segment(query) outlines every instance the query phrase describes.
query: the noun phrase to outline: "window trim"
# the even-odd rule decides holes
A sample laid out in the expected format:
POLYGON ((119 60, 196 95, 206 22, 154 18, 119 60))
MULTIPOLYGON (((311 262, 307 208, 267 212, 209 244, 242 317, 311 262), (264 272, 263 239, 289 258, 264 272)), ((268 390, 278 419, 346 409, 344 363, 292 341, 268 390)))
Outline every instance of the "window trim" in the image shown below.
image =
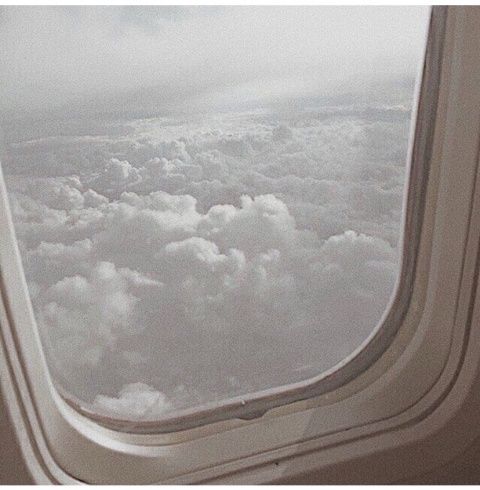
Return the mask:
MULTIPOLYGON (((426 127, 418 123, 412 158, 431 161, 425 195, 425 210, 414 283, 408 309, 397 334, 383 355, 359 376, 331 392, 276 408, 256 420, 227 420, 171 434, 128 434, 106 428, 83 416, 67 404, 56 391, 48 375, 15 241, 4 183, 0 184, 0 229, 9 231, 0 242, 0 286, 2 294, 0 305, 1 346, 4 354, 0 360, 0 379, 2 391, 10 394, 7 400, 23 449, 36 456, 31 472, 51 482, 133 483, 218 481, 259 483, 289 477, 315 468, 325 479, 332 468, 347 467, 342 477, 351 474, 357 458, 372 458, 378 467, 378 458, 390 451, 402 455, 408 445, 425 443, 432 434, 441 434, 441 422, 455 417, 473 382, 457 381, 475 372, 479 362, 472 353, 480 338, 480 322, 472 322, 480 313, 473 303, 478 270, 477 252, 480 232, 480 201, 476 195, 480 117, 480 91, 480 68, 477 54, 480 47, 480 35, 475 27, 480 21, 480 9, 465 7, 433 7, 432 26, 445 17, 445 33, 435 121, 426 127), (429 131, 432 146, 431 159, 419 139, 421 129, 429 131)), ((427 70, 420 99, 419 114, 424 106, 433 74, 427 70)), ((468 441, 474 431, 469 427, 462 442, 468 441)), ((412 466, 425 468, 425 462, 418 459, 412 466)), ((397 464, 386 473, 393 478, 397 464)))

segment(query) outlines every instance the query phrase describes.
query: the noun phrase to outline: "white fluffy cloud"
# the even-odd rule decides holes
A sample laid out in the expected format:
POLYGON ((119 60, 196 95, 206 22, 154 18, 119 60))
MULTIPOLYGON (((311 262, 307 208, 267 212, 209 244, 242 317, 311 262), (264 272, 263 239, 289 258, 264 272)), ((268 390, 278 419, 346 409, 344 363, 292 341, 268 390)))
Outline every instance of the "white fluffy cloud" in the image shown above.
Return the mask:
POLYGON ((137 330, 141 330, 143 326, 132 322, 133 311, 139 299, 132 290, 139 284, 161 287, 161 283, 147 278, 136 272, 125 269, 117 270, 111 262, 99 262, 91 270, 88 277, 77 275, 63 278, 48 288, 42 295, 44 306, 40 311, 39 319, 42 327, 52 329, 45 336, 54 350, 55 360, 61 363, 77 365, 89 364, 98 365, 104 350, 114 348, 119 335, 128 335, 137 330))
POLYGON ((175 118, 129 121, 124 132, 106 125, 99 136, 90 136, 88 127, 71 129, 79 135, 53 142, 38 138, 13 143, 6 169, 17 232, 36 312, 50 365, 57 379, 71 393, 101 411, 128 418, 154 417, 169 411, 304 379, 332 366, 359 345, 378 322, 389 299, 397 275, 398 256, 397 245, 405 171, 404 164, 409 115, 404 108, 376 107, 376 118, 365 109, 310 109, 287 115, 270 112, 220 114, 186 122, 175 118), (32 155, 38 160, 29 173, 25 171, 32 155))
POLYGON ((128 418, 153 418, 162 414, 169 409, 171 405, 164 394, 143 383, 133 383, 124 386, 120 391, 117 398, 98 395, 95 399, 93 405, 95 409, 104 411, 111 415, 122 416, 128 418))

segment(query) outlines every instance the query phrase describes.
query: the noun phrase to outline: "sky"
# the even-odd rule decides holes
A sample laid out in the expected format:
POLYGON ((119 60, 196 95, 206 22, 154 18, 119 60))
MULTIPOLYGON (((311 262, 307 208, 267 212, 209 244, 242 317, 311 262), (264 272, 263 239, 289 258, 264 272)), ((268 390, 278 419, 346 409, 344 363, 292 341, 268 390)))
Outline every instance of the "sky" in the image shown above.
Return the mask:
POLYGON ((62 110, 63 115, 69 111, 102 109, 106 111, 139 110, 191 110, 198 107, 213 109, 214 105, 233 105, 259 99, 274 102, 286 97, 341 94, 352 90, 361 91, 373 83, 400 77, 414 77, 419 70, 418 53, 423 47, 426 7, 161 7, 32 7, 8 6, 0 8, 0 107, 2 111, 62 110))

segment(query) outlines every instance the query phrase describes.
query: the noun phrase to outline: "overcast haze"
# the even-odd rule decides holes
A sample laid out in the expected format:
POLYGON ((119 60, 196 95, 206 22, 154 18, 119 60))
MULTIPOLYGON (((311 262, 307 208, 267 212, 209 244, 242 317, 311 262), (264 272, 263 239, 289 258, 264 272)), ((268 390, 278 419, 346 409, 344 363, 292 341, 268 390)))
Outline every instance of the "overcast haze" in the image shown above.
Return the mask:
POLYGON ((0 11, 0 65, 2 69, 1 107, 5 109, 26 108, 52 109, 67 102, 88 103, 92 98, 107 111, 119 111, 126 102, 131 110, 136 105, 149 109, 153 102, 157 108, 184 109, 201 102, 229 103, 261 98, 276 100, 282 96, 314 96, 359 91, 373 81, 382 81, 415 76, 418 69, 418 53, 423 47, 424 37, 418 33, 424 29, 425 7, 103 7, 3 7, 0 11), (135 102, 119 100, 117 95, 128 94, 135 102))
POLYGON ((71 396, 100 412, 141 420, 305 379, 327 370, 353 351, 374 330, 391 296, 398 273, 400 228, 415 77, 421 67, 428 10, 424 8, 370 7, 4 7, 0 9, 0 105, 5 142, 2 161, 28 284, 47 357, 54 378, 71 396))

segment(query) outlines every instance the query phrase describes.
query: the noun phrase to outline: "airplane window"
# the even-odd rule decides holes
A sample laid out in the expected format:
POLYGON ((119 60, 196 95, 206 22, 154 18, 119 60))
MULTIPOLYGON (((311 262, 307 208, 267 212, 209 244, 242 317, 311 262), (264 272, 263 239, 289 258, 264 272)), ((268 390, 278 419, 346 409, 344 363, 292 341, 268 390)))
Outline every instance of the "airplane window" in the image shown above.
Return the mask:
POLYGON ((4 7, 0 9, 1 117, 4 144, 2 163, 26 278, 48 364, 59 390, 70 400, 94 414, 131 421, 153 420, 304 381, 335 366, 364 342, 383 316, 398 276, 401 251, 402 208, 416 75, 421 71, 429 9, 419 7, 86 7, 4 7))

